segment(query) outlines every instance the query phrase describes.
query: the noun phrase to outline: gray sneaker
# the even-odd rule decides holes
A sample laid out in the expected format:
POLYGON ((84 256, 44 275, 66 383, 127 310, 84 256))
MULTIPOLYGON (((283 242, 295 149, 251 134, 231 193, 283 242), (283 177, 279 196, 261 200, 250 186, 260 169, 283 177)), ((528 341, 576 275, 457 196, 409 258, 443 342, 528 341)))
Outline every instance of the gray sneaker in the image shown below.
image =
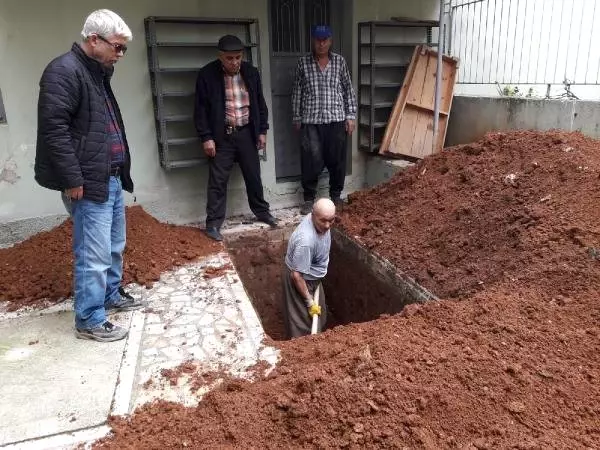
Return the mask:
POLYGON ((142 302, 137 300, 132 296, 123 290, 123 288, 119 288, 120 299, 114 301, 107 305, 105 305, 105 309, 107 313, 113 313, 127 311, 131 311, 139 309, 146 305, 142 302))
POLYGON ((101 325, 91 329, 80 329, 76 328, 75 336, 80 339, 84 339, 93 340, 101 342, 110 342, 120 340, 127 336, 128 332, 125 328, 115 325, 108 321, 106 321, 101 325))
POLYGON ((307 200, 306 202, 305 200, 300 209, 300 212, 303 216, 312 212, 313 204, 314 202, 310 200, 307 200))

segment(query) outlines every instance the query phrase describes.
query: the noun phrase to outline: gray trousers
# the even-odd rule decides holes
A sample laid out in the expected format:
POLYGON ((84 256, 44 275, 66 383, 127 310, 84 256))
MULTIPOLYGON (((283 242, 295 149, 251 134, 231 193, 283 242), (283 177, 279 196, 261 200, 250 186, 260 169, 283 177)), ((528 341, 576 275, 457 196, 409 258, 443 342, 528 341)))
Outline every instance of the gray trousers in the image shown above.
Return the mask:
MULTIPOLYGON (((282 278, 283 285, 284 319, 288 338, 294 338, 311 334, 312 318, 309 314, 304 298, 300 295, 295 287, 292 277, 292 271, 285 266, 282 278)), ((310 294, 314 296, 315 290, 319 288, 319 303, 322 313, 318 320, 318 332, 321 332, 326 322, 326 307, 325 294, 320 280, 305 280, 310 294)))

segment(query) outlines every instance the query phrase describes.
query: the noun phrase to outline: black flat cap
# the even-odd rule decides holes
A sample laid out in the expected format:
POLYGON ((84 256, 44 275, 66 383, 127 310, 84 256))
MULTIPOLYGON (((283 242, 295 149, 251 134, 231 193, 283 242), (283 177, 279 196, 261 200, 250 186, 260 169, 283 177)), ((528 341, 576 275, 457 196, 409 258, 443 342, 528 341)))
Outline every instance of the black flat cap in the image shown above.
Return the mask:
POLYGON ((232 35, 225 35, 219 39, 218 44, 218 49, 225 52, 240 51, 244 49, 244 45, 240 39, 236 36, 232 35))

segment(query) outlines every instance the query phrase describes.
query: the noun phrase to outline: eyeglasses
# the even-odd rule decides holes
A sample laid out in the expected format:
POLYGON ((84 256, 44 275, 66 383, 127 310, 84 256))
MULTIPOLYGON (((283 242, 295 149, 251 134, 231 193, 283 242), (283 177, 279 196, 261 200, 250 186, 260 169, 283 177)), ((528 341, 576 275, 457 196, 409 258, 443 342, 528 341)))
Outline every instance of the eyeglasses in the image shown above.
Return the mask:
POLYGON ((104 38, 104 37, 100 35, 96 35, 98 39, 99 39, 113 47, 116 53, 121 53, 124 55, 127 51, 127 46, 122 44, 114 43, 111 42, 104 38))

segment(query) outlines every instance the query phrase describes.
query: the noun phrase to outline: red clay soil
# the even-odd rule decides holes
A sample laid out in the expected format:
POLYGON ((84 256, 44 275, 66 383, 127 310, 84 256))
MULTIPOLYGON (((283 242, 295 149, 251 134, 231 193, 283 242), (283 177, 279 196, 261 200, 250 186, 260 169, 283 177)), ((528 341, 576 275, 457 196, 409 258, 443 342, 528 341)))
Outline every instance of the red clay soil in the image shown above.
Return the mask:
POLYGON ((489 134, 480 142, 456 147, 426 160, 383 185, 351 195, 350 204, 342 214, 342 228, 359 242, 391 261, 395 266, 411 275, 422 285, 441 297, 460 297, 488 289, 496 284, 534 285, 556 293, 572 295, 575 290, 589 287, 588 270, 597 270, 597 260, 586 256, 587 249, 600 246, 600 146, 598 141, 587 138, 579 133, 550 133, 518 132, 489 134))
POLYGON ((244 286, 262 323, 263 330, 272 340, 282 340, 287 338, 283 318, 283 307, 282 298, 283 294, 282 279, 283 262, 287 244, 279 239, 274 241, 271 233, 267 231, 262 233, 246 237, 228 243, 228 250, 231 255, 244 286))
MULTIPOLYGON (((51 231, 40 233, 12 247, 0 250, 0 265, 2 272, 0 279, 0 302, 8 302, 8 310, 13 311, 26 306, 35 306, 52 304, 72 295, 72 267, 73 261, 71 249, 72 231, 71 221, 67 220, 51 231)), ((223 250, 222 246, 209 239, 197 228, 176 226, 160 222, 148 214, 139 206, 127 207, 127 245, 124 255, 124 284, 135 282, 144 285, 150 285, 159 278, 160 273, 200 257, 223 250)))
POLYGON ((400 314, 365 323, 335 328, 315 337, 306 337, 276 344, 282 349, 282 362, 269 378, 253 383, 231 381, 207 395, 196 409, 163 402, 144 406, 129 419, 111 418, 114 436, 98 444, 98 448, 131 449, 210 448, 477 448, 561 449, 600 448, 600 303, 600 266, 595 249, 600 247, 599 203, 600 143, 576 133, 492 133, 476 144, 452 148, 426 160, 382 186, 352 196, 350 206, 342 213, 342 226, 363 243, 390 260, 446 300, 407 307, 400 314))

